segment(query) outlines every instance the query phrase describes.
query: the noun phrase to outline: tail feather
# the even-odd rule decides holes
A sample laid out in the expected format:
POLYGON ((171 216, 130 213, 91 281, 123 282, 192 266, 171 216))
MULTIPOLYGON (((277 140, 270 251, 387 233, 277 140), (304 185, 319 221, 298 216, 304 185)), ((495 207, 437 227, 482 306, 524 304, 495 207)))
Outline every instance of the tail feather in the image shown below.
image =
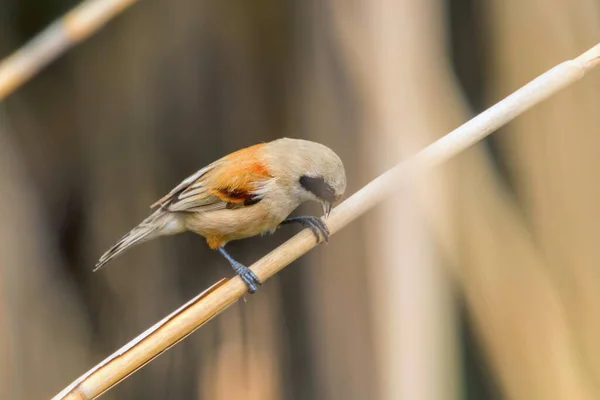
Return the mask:
POLYGON ((133 246, 163 235, 176 233, 181 230, 173 230, 173 224, 169 224, 169 213, 160 209, 147 218, 141 223, 124 236, 113 246, 101 256, 99 260, 96 264, 93 271, 97 271, 114 258, 133 246))

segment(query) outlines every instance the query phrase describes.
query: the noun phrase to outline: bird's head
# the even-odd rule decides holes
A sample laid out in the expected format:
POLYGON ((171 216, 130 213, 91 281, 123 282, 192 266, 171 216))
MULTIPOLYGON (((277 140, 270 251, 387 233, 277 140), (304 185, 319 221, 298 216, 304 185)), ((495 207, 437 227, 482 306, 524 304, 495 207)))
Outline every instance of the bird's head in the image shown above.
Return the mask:
POLYGON ((273 142, 275 150, 283 160, 279 165, 285 166, 285 174, 290 180, 290 184, 299 197, 303 200, 313 200, 321 203, 325 217, 329 215, 334 203, 340 199, 346 190, 346 178, 344 166, 340 158, 329 148, 319 143, 297 139, 283 138, 273 142))

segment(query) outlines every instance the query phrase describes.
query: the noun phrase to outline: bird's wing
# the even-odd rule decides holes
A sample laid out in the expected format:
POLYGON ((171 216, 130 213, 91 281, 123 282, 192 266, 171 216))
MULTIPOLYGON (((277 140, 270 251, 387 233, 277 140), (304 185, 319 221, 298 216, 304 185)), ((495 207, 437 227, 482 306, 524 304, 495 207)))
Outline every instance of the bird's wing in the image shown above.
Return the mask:
POLYGON ((262 199, 261 190, 273 178, 269 172, 268 167, 257 158, 257 151, 264 145, 260 144, 230 154, 200 170, 183 181, 165 196, 152 205, 153 208, 158 205, 171 211, 204 212, 227 208, 237 208, 254 204, 262 199))

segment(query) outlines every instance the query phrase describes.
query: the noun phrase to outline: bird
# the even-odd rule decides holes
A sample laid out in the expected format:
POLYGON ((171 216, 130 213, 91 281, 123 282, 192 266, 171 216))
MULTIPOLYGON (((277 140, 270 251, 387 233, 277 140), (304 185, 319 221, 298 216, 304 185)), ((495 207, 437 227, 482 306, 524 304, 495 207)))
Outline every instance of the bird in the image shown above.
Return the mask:
POLYGON ((311 230, 318 243, 329 240, 329 231, 324 221, 328 218, 333 206, 344 194, 346 187, 346 176, 344 166, 339 156, 327 146, 313 141, 284 137, 269 142, 256 144, 231 153, 213 162, 185 179, 167 194, 150 206, 156 210, 124 236, 112 247, 101 256, 94 269, 98 270, 111 260, 133 246, 162 236, 191 231, 204 237, 209 247, 222 255, 245 283, 250 294, 255 293, 261 281, 250 269, 232 257, 224 248, 228 242, 258 235, 272 233, 282 225, 297 223, 311 230), (322 205, 323 219, 313 216, 288 217, 298 206, 308 201, 316 201, 322 205))

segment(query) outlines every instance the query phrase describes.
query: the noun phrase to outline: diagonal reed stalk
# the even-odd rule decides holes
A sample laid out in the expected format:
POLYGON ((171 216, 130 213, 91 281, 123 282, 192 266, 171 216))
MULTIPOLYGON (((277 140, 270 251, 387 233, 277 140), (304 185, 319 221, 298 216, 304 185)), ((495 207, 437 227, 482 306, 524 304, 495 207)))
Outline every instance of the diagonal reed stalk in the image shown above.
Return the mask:
POLYGON ((52 23, 44 30, 14 53, 0 61, 0 101, 37 74, 41 69, 56 59, 71 47, 84 40, 97 31, 106 23, 138 0, 86 0, 59 19, 52 23))
MULTIPOLYGON (((600 64, 600 43, 577 58, 561 63, 538 77, 490 108, 430 145, 415 155, 379 176, 334 209, 327 221, 332 235, 388 197, 401 186, 402 180, 415 173, 419 173, 444 162, 488 135, 533 106, 583 77, 585 73, 600 64)), ((75 381, 53 399, 75 399, 84 400, 96 398, 176 344, 245 295, 247 286, 237 277, 230 279, 223 279, 143 333, 75 381)), ((265 281, 289 264, 316 246, 312 232, 304 230, 253 264, 251 268, 261 280, 265 281)))

